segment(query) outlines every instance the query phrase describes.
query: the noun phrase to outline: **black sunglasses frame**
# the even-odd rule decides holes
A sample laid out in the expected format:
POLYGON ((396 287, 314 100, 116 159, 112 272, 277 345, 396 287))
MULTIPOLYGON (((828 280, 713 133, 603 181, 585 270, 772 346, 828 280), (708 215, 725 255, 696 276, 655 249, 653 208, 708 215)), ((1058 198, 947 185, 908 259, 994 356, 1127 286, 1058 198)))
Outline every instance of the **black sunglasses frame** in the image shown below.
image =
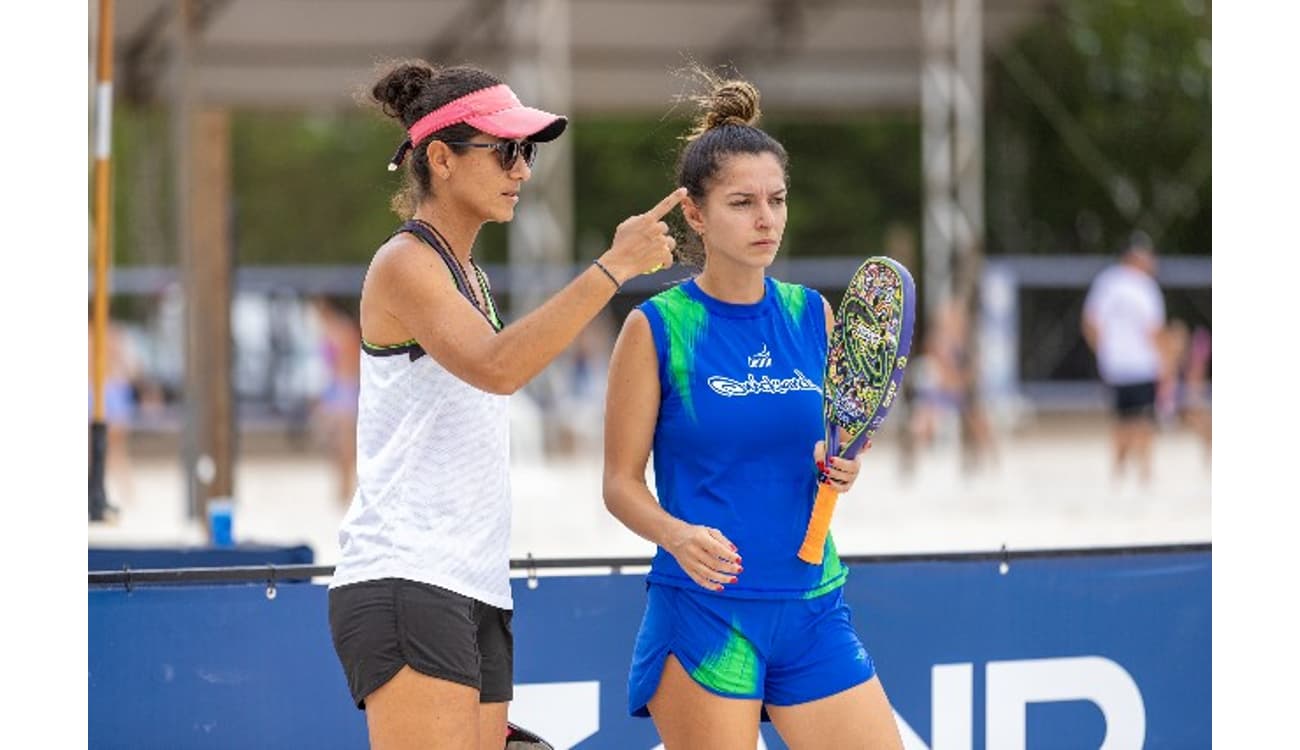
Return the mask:
POLYGON ((502 169, 508 172, 515 166, 519 158, 523 157, 526 164, 530 167, 534 164, 538 150, 538 145, 535 141, 524 140, 509 140, 487 143, 463 141, 457 142, 444 141, 447 145, 480 148, 490 148, 496 150, 502 169))

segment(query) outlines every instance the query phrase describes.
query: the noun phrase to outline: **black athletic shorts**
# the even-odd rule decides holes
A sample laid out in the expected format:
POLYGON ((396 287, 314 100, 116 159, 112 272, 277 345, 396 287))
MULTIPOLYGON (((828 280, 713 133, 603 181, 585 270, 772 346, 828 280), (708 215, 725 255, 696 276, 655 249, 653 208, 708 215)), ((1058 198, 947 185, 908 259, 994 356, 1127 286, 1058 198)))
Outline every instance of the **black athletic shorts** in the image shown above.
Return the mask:
POLYGON ((1145 382, 1114 387, 1116 413, 1120 419, 1142 419, 1147 418, 1154 419, 1155 413, 1154 408, 1156 397, 1156 382, 1145 382))
POLYGON ((364 698, 408 665, 420 673, 479 689, 481 703, 507 702, 512 699, 513 657, 512 611, 500 609, 471 598, 437 587, 403 579, 382 579, 345 585, 329 590, 329 620, 333 644, 344 671, 353 699, 359 709, 365 709, 364 698))

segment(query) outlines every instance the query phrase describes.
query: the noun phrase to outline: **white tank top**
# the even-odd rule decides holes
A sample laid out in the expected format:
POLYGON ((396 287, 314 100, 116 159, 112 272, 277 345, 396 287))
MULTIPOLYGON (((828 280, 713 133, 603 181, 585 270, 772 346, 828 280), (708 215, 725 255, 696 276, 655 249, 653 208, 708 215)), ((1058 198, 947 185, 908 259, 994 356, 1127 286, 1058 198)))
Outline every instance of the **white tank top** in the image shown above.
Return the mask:
POLYGON ((357 426, 357 489, 339 532, 341 554, 330 587, 394 576, 438 586, 502 609, 512 609, 509 567, 511 516, 509 476, 509 397, 487 393, 455 377, 415 344, 382 349, 363 346, 357 426))

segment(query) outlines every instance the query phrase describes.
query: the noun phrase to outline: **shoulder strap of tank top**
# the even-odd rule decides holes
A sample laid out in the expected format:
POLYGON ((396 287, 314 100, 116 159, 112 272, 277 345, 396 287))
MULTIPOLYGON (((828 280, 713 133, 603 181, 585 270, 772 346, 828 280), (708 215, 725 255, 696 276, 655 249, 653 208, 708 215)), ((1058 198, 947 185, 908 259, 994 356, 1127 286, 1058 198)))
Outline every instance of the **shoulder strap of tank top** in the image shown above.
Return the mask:
MULTIPOLYGON (((494 320, 492 315, 480 308, 470 289, 470 282, 459 263, 452 255, 444 240, 424 223, 414 220, 406 220, 393 235, 405 232, 412 233, 433 249, 448 267, 458 291, 486 318, 495 331, 502 329, 499 319, 494 320)), ((488 292, 484 289, 486 303, 494 313, 496 304, 487 296, 488 292)))

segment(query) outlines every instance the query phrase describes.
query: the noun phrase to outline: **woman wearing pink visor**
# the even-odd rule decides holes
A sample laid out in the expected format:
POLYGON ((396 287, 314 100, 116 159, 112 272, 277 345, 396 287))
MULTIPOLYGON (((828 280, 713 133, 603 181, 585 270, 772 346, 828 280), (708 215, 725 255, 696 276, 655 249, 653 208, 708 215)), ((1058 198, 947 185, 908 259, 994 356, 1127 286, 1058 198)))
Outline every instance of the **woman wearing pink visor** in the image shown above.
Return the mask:
POLYGON ((560 354, 604 307, 627 279, 671 264, 674 243, 662 218, 682 199, 677 190, 647 212, 620 223, 608 251, 536 310, 507 326, 499 318, 487 279, 471 255, 477 233, 485 222, 510 222, 541 143, 555 139, 565 130, 566 118, 522 105, 509 87, 487 72, 471 67, 436 68, 417 60, 396 65, 374 84, 371 94, 385 114, 400 120, 407 134, 389 168, 406 167, 406 179, 392 206, 405 221, 376 251, 364 281, 360 305, 362 347, 357 428, 357 488, 340 529, 340 558, 329 590, 329 618, 334 645, 356 706, 365 710, 372 748, 501 748, 505 740, 513 661, 509 567, 510 506, 508 398, 560 354))

